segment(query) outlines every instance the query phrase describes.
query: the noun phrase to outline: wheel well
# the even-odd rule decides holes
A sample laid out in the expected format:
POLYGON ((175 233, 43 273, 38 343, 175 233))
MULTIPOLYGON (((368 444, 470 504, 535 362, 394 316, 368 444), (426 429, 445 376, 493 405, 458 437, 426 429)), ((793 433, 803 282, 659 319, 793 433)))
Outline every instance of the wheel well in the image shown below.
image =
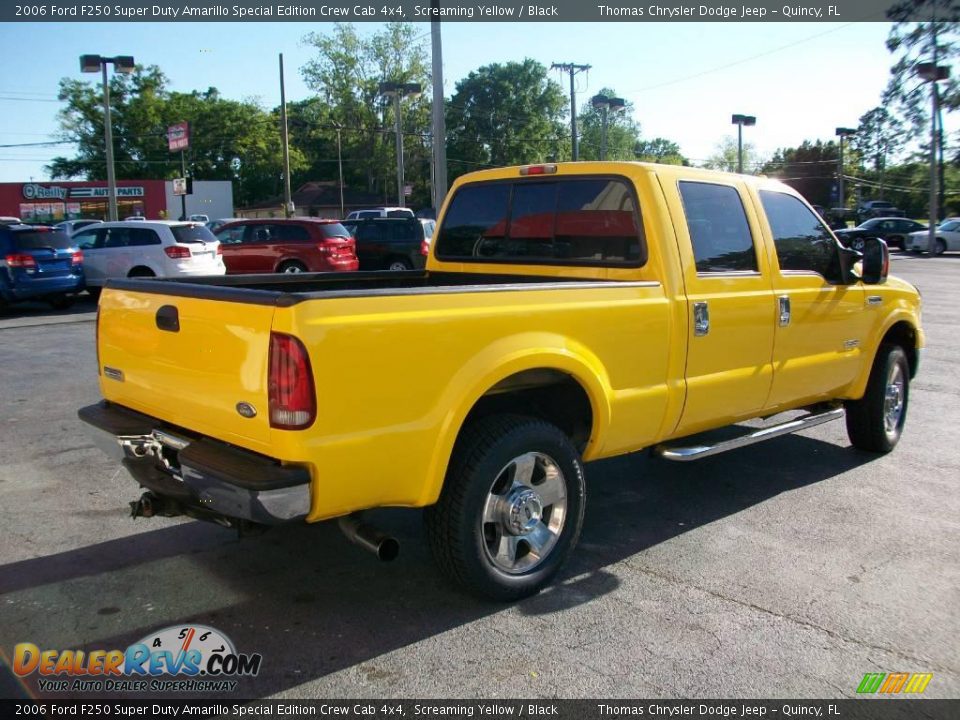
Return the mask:
POLYGON ((151 276, 155 276, 156 274, 153 269, 143 265, 139 265, 130 269, 128 273, 128 277, 145 276, 143 275, 151 276))
POLYGON ((916 344, 916 331, 907 321, 901 321, 896 323, 887 331, 880 344, 893 344, 902 347, 907 357, 910 368, 910 372, 911 378, 915 376, 917 369, 918 354, 916 344))
POLYGON ((566 434, 580 451, 584 449, 591 435, 593 424, 592 408, 588 394, 572 376, 557 370, 544 368, 524 371, 505 378, 488 390, 477 402, 469 413, 464 424, 492 414, 511 413, 536 417, 556 425, 566 434))
POLYGON ((307 269, 307 264, 296 258, 288 258, 290 257, 282 259, 276 266, 278 272, 282 267, 289 265, 298 265, 306 269, 307 269))

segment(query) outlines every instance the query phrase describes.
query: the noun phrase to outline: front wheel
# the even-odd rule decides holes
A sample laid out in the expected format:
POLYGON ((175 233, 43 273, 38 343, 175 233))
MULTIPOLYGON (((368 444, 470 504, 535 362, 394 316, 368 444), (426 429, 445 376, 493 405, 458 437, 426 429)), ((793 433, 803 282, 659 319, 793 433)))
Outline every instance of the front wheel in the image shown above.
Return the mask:
POLYGON ((846 425, 850 441, 858 449, 879 453, 888 453, 895 447, 901 436, 905 421, 909 396, 909 366, 904 349, 895 345, 881 345, 874 362, 863 399, 846 402, 846 425))
POLYGON ((944 240, 938 238, 935 243, 934 250, 934 255, 941 255, 946 252, 946 244, 944 240))
POLYGON ((565 434, 553 425, 537 419, 513 415, 498 415, 486 417, 466 427, 456 444, 439 502, 426 510, 425 518, 428 540, 437 563, 451 578, 474 592, 496 600, 512 601, 537 593, 554 577, 576 544, 583 524, 585 488, 582 465, 578 453, 565 434))
POLYGON ((295 261, 288 261, 281 264, 278 268, 277 272, 287 274, 297 274, 306 272, 307 270, 306 266, 299 262, 295 261))

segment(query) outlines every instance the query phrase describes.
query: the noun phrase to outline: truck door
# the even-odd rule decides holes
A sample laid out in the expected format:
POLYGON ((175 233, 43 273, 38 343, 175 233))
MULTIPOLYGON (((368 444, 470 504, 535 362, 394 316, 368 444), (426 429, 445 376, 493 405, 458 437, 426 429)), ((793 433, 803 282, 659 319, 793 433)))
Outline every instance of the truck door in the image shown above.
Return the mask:
POLYGON ((862 345, 875 314, 866 311, 863 285, 843 285, 840 267, 839 248, 834 237, 818 217, 798 198, 788 193, 760 189, 759 195, 775 250, 773 281, 778 306, 776 336, 774 348, 774 380, 767 406, 772 409, 787 405, 805 404, 837 396, 854 380, 862 366, 862 345))
POLYGON ((679 196, 667 192, 676 230, 687 298, 688 325, 685 405, 676 433, 689 434, 755 415, 763 407, 769 393, 773 371, 771 361, 774 336, 774 300, 766 252, 757 252, 762 245, 758 219, 742 182, 732 181, 679 181, 679 196))

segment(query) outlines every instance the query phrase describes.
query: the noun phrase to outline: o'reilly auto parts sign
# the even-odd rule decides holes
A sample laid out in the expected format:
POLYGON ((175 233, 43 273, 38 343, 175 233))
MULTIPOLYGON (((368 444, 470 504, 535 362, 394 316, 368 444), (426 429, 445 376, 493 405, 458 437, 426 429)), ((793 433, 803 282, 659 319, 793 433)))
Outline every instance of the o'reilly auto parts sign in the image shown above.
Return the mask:
MULTIPOLYGON (((23 197, 28 200, 64 200, 68 198, 86 199, 103 198, 108 198, 108 188, 104 186, 82 187, 43 186, 35 183, 23 184, 22 191, 23 197)), ((117 197, 142 197, 146 194, 144 188, 139 186, 128 186, 124 187, 117 187, 116 191, 117 197)))

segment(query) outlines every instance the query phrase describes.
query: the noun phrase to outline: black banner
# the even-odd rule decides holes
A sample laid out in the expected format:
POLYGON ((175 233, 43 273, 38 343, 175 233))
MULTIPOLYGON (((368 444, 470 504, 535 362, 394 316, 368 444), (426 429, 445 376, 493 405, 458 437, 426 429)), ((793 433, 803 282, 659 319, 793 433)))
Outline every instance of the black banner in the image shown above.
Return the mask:
MULTIPOLYGON (((929 10, 924 16, 908 0, 817 0, 791 3, 773 0, 747 0, 719 3, 714 0, 645 2, 641 0, 492 0, 478 3, 467 0, 442 0, 435 9, 429 0, 385 0, 365 2, 338 0, 290 0, 284 3, 265 0, 191 0, 172 2, 141 0, 27 0, 0 4, 0 21, 61 22, 205 22, 217 21, 264 22, 304 21, 315 22, 385 22, 394 21, 425 22, 435 20, 450 22, 538 22, 543 21, 598 22, 875 22, 893 19, 929 20, 929 10)), ((943 15, 957 14, 956 6, 943 15)))
POLYGON ((475 700, 275 700, 185 701, 181 700, 123 701, 105 699, 40 701, 0 700, 0 716, 8 718, 119 717, 167 718, 200 717, 283 719, 294 717, 336 718, 347 720, 361 720, 373 718, 474 718, 496 720, 515 718, 607 719, 645 717, 660 720, 714 720, 718 718, 777 719, 819 718, 843 720, 954 720, 960 716, 960 700, 885 698, 873 696, 869 698, 832 700, 475 700))

